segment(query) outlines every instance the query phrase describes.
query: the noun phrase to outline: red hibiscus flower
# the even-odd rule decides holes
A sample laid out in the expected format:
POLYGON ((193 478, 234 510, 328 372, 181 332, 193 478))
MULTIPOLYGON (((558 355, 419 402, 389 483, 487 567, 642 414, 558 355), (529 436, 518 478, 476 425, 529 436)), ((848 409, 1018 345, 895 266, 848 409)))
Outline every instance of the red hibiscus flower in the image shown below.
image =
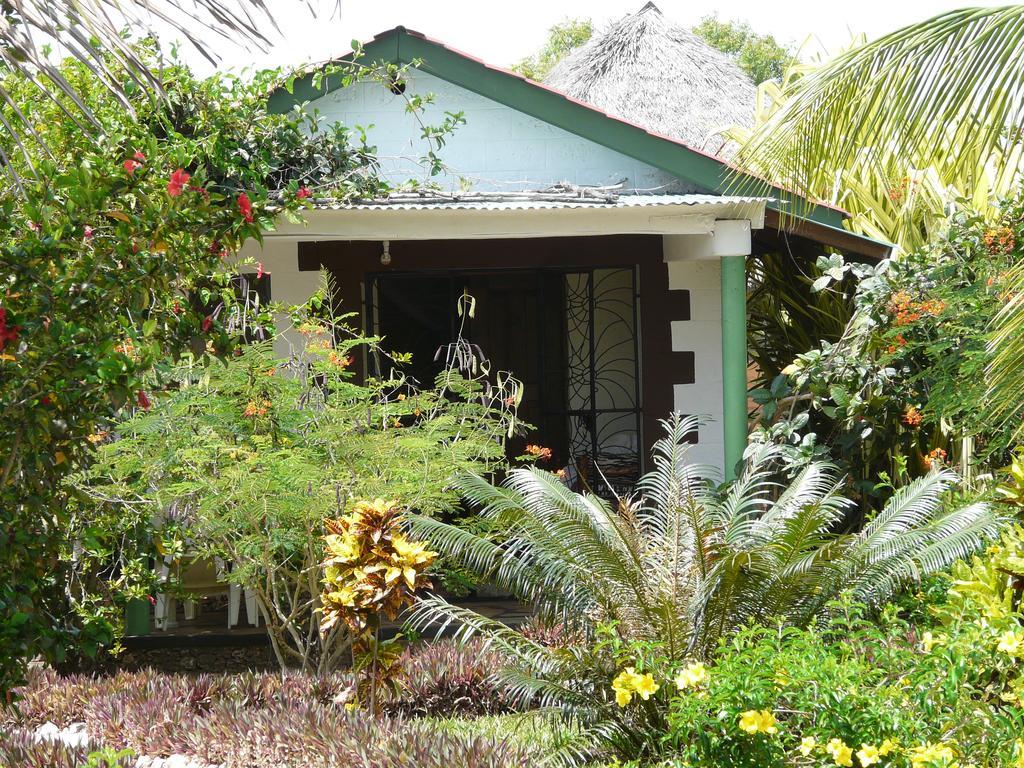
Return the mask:
POLYGON ((130 176, 134 175, 134 172, 143 165, 146 159, 145 155, 140 151, 136 150, 133 157, 124 161, 123 166, 127 174, 130 176))
POLYGON ((310 198, 312 193, 307 187, 303 186, 304 187, 300 187, 296 194, 296 198, 300 200, 310 198))
POLYGON ((172 308, 172 312, 176 315, 180 314, 182 310, 179 302, 175 301, 173 306, 172 308))
POLYGON ((203 319, 201 327, 204 333, 205 332, 209 331, 213 324, 213 320, 212 316, 208 315, 203 319))
POLYGON ((149 410, 151 406, 151 403, 147 395, 144 391, 141 390, 137 392, 137 402, 139 407, 145 410, 149 410))
POLYGON ((172 173, 167 185, 167 192, 172 197, 180 196, 185 186, 188 182, 191 175, 185 172, 180 167, 172 173))
POLYGON ((0 307, 0 351, 4 348, 8 342, 16 342, 18 337, 19 326, 9 325, 8 321, 6 308, 0 307))
POLYGON ((238 197, 237 202, 239 210, 245 222, 250 223, 254 221, 253 211, 251 202, 246 192, 242 192, 238 197))

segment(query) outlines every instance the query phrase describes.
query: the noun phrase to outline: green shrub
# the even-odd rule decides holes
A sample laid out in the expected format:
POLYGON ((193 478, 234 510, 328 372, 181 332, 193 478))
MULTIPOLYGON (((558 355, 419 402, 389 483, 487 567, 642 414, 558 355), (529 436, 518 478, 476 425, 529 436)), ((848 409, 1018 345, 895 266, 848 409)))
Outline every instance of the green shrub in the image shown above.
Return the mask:
MULTIPOLYGON (((973 552, 998 532, 999 518, 985 504, 942 503, 955 478, 950 473, 935 471, 898 490, 858 534, 834 533, 850 503, 842 494, 843 483, 829 464, 810 463, 785 487, 776 483, 780 451, 772 446, 753 447, 743 474, 734 484, 716 490, 699 468, 686 463, 686 437, 695 422, 677 417, 669 423, 669 435, 655 447, 654 471, 640 481, 641 498, 615 509, 599 498, 572 493, 554 475, 533 469, 512 470, 502 488, 471 477, 462 484, 469 499, 481 506, 509 538, 496 543, 432 519, 419 518, 413 526, 439 550, 457 558, 538 607, 543 619, 566 624, 581 640, 565 648, 545 646, 463 606, 454 606, 437 597, 424 597, 414 611, 413 626, 426 626, 441 617, 461 623, 464 635, 480 633, 507 654, 510 665, 501 678, 520 701, 554 707, 580 729, 580 743, 559 755, 572 763, 605 753, 625 759, 658 757, 664 750, 670 682, 686 663, 718 661, 720 644, 753 626, 805 628, 836 614, 836 600, 847 594, 877 610, 899 590, 973 552)), ((733 751, 764 761, 776 754, 773 745, 739 741, 733 751)), ((734 705, 756 712, 772 707, 746 698, 734 705)))
POLYGON ((868 509, 872 499, 887 496, 893 489, 878 479, 887 475, 897 485, 928 472, 934 464, 973 466, 978 474, 1003 467, 1017 438, 1023 406, 1014 355, 1006 355, 992 371, 992 331, 997 319, 1009 317, 1016 273, 1024 257, 1024 196, 1019 189, 1014 197, 1002 202, 999 221, 963 210, 953 216, 944 235, 923 248, 872 267, 845 263, 840 255, 820 256, 816 291, 846 293, 855 276, 855 311, 842 336, 799 355, 770 386, 752 393, 762 406, 764 437, 786 444, 805 455, 812 446, 822 450, 849 472, 868 509))

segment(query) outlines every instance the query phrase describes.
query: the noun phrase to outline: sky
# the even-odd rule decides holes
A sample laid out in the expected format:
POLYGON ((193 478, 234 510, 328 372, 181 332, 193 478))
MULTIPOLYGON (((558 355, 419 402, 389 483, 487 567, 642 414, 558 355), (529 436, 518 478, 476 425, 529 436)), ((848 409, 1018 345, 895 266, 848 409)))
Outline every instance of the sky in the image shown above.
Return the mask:
MULTIPOLYGON (((591 17, 599 27, 641 7, 646 0, 436 0, 338 0, 308 0, 318 11, 316 18, 301 0, 265 0, 281 29, 269 51, 248 50, 232 44, 219 44, 220 67, 230 69, 295 65, 323 60, 348 52, 351 39, 368 40, 375 34, 402 24, 494 64, 506 66, 534 52, 543 44, 548 27, 566 18, 591 17)), ((793 2, 756 0, 717 0, 705 3, 682 0, 655 0, 664 14, 687 27, 713 12, 723 19, 747 20, 757 31, 774 34, 778 40, 802 47, 806 55, 836 52, 858 33, 873 38, 897 28, 958 7, 1001 4, 977 0, 860 0, 854 3, 811 0, 793 2)), ((206 74, 211 70, 199 55, 186 49, 183 56, 206 74)))

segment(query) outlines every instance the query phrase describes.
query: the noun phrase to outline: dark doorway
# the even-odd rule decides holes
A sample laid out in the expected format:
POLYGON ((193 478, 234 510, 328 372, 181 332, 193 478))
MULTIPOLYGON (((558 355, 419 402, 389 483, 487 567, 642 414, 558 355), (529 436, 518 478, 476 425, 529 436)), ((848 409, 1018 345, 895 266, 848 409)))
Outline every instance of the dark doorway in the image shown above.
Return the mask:
MULTIPOLYGON (((490 373, 509 372, 524 384, 519 418, 534 426, 529 435, 512 440, 510 455, 520 455, 531 442, 551 449, 552 457, 540 465, 549 470, 564 469, 570 482, 578 488, 589 487, 605 496, 632 490, 640 471, 641 422, 635 268, 519 269, 515 270, 391 272, 367 276, 366 328, 385 339, 386 349, 411 353, 412 361, 403 371, 427 387, 444 367, 443 348, 459 336, 477 347, 490 373), (459 316, 457 306, 464 293, 476 299, 473 317, 459 316)), ((371 360, 371 373, 383 374, 379 366, 390 364, 371 360)))

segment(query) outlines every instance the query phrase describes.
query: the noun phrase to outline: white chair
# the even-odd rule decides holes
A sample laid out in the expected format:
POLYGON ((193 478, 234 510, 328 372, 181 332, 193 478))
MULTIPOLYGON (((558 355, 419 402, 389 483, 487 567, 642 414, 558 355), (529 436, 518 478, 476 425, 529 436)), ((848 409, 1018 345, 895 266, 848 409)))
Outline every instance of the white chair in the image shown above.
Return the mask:
MULTIPOLYGON (((237 625, 239 621, 240 606, 243 589, 239 584, 230 584, 229 589, 228 627, 232 628, 237 625)), ((249 588, 244 588, 246 615, 249 624, 254 627, 259 627, 259 610, 255 591, 249 588)))
MULTIPOLYGON (((255 592, 248 588, 243 589, 240 585, 228 583, 225 575, 228 569, 225 563, 219 559, 194 558, 186 555, 177 563, 169 556, 165 556, 161 565, 159 581, 165 583, 171 580, 172 567, 175 571, 176 581, 186 593, 198 597, 228 593, 228 629, 238 625, 243 591, 246 605, 246 616, 251 626, 259 626, 259 610, 255 592)), ((179 626, 176 617, 177 598, 174 594, 159 592, 156 597, 155 616, 156 628, 164 631, 179 626)), ((198 613, 199 605, 197 599, 186 599, 184 603, 184 617, 186 621, 194 620, 198 613)))

